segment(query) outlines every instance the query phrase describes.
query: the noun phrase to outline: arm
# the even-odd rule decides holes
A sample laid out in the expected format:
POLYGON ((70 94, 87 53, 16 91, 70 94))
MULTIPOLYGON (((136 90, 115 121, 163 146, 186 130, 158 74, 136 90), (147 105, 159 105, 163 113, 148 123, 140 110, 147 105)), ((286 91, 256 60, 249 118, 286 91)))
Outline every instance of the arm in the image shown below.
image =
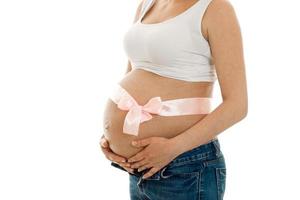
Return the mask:
POLYGON ((211 47, 212 54, 214 58, 218 79, 222 95, 222 103, 214 110, 193 126, 182 133, 171 139, 176 149, 178 155, 194 148, 209 141, 221 132, 243 119, 247 114, 248 106, 246 80, 244 61, 243 55, 242 38, 239 25, 233 6, 227 0, 216 0, 211 3, 207 9, 207 19, 204 24, 207 26, 208 39, 211 47))

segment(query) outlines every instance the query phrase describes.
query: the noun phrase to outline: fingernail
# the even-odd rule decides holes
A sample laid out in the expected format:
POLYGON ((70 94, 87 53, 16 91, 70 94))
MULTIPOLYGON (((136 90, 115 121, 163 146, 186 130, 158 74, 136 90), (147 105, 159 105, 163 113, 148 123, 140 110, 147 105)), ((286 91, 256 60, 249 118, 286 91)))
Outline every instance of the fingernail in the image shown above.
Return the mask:
POLYGON ((132 141, 132 145, 136 145, 138 143, 136 141, 132 141))
POLYGON ((101 144, 101 146, 106 147, 107 145, 107 143, 102 141, 101 144))

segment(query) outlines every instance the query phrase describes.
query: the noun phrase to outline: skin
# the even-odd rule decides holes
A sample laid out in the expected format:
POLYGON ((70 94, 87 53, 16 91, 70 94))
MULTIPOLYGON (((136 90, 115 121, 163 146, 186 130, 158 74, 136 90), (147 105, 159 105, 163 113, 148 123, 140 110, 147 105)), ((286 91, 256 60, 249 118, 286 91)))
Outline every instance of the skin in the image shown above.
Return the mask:
MULTIPOLYGON (((137 140, 137 145, 132 145, 138 148, 145 147, 123 164, 119 161, 127 159, 111 152, 109 150, 108 143, 103 136, 101 141, 103 145, 101 149, 108 159, 119 164, 129 171, 134 168, 143 169, 149 168, 149 170, 142 178, 146 178, 151 176, 165 166, 179 155, 209 141, 225 130, 246 117, 248 109, 248 103, 246 79, 242 40, 241 32, 238 20, 233 7, 229 1, 223 0, 213 0, 208 7, 203 18, 201 27, 203 35, 208 41, 210 45, 213 58, 215 65, 222 96, 222 103, 200 121, 180 134, 172 138, 153 137, 137 140), (107 148, 103 148, 105 143, 107 148), (131 165, 126 166, 129 162, 131 165)), ((135 20, 138 19, 142 1, 137 10, 135 20)), ((179 2, 181 0, 169 0, 168 4, 179 2)), ((130 61, 128 61, 127 74, 131 69, 130 61)), ((144 19, 144 23, 152 23, 144 19)), ((166 20, 163 17, 161 21, 166 20)))

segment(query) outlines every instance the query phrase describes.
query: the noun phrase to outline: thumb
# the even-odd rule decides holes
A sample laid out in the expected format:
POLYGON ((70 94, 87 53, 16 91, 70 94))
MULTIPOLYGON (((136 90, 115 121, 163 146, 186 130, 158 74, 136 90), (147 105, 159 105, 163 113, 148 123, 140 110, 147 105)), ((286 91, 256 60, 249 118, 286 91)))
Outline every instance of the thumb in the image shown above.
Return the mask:
POLYGON ((151 143, 151 138, 145 138, 147 139, 136 140, 132 141, 132 145, 136 147, 140 147, 148 145, 151 143))
POLYGON ((106 139, 107 138, 101 138, 100 142, 101 146, 105 148, 108 147, 108 143, 106 139))

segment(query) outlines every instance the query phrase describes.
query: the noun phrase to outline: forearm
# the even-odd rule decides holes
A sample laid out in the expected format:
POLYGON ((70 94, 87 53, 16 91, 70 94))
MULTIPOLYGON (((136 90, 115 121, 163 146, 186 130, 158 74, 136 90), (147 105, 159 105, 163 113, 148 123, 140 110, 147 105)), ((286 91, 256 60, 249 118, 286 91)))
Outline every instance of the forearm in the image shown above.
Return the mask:
POLYGON ((239 106, 235 103, 230 101, 223 101, 220 105, 196 124, 180 134, 172 138, 171 141, 176 148, 176 152, 178 155, 185 152, 190 150, 200 145, 204 144, 208 142, 220 133, 234 124, 241 120, 245 117, 247 113, 247 109, 243 106, 239 106))

